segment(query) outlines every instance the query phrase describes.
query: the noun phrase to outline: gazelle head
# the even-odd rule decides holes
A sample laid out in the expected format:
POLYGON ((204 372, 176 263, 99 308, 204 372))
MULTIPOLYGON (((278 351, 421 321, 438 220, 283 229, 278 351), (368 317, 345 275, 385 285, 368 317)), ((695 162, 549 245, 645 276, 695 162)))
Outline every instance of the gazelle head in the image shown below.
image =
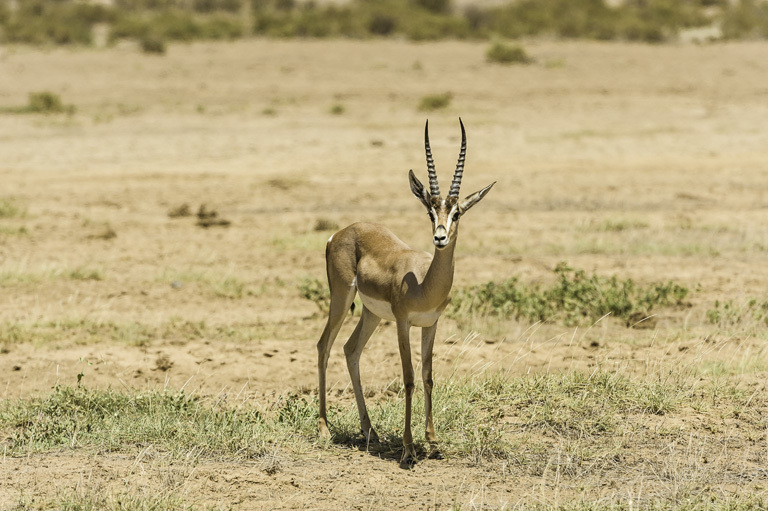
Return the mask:
POLYGON ((441 197, 437 177, 429 143, 428 128, 428 120, 425 126, 425 147, 430 187, 428 191, 415 176, 412 170, 408 171, 411 191, 426 207, 432 224, 433 236, 433 243, 437 249, 443 249, 456 239, 460 217, 486 195, 495 182, 461 200, 459 198, 460 188, 464 165, 466 149, 466 135, 463 123, 459 118, 461 127, 462 139, 460 152, 452 183, 447 197, 441 197))

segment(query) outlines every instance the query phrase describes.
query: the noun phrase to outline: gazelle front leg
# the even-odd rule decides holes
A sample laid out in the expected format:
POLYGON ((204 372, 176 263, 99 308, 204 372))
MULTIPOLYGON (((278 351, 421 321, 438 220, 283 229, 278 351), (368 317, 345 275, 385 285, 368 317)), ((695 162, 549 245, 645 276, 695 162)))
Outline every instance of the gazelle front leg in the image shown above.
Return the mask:
POLYGON ((430 450, 429 457, 433 459, 442 459, 443 456, 438 449, 432 414, 432 392, 433 388, 432 369, 433 348, 437 327, 437 322, 430 327, 426 327, 422 328, 422 376, 424 388, 425 412, 425 436, 430 445, 430 450))
POLYGON ((416 456, 411 429, 412 402, 412 398, 414 390, 414 372, 411 359, 409 336, 410 332, 410 323, 406 320, 397 320, 398 342, 402 366, 405 392, 405 420, 403 436, 403 445, 404 449, 401 461, 401 466, 410 466, 415 462, 416 456))

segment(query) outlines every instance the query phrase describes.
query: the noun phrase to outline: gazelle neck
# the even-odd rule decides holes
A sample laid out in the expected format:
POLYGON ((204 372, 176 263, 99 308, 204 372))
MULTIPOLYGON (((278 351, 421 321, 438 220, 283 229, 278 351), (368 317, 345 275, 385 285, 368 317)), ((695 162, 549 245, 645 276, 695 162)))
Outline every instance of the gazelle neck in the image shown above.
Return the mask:
POLYGON ((454 271, 454 253, 457 237, 455 235, 445 248, 441 249, 435 249, 432 261, 426 274, 422 285, 424 296, 429 303, 439 305, 443 303, 449 295, 452 286, 454 271))

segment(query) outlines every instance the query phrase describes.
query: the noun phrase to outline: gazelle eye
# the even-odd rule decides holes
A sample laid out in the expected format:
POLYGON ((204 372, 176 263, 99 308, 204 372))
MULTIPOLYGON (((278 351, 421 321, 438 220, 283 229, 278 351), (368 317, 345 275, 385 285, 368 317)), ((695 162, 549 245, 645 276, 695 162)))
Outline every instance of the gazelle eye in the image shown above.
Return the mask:
POLYGON ((458 221, 458 220, 460 216, 459 212, 455 212, 452 218, 453 223, 454 222, 458 221))
POLYGON ((431 221, 434 222, 434 215, 432 211, 430 211, 432 210, 428 211, 428 214, 431 221))

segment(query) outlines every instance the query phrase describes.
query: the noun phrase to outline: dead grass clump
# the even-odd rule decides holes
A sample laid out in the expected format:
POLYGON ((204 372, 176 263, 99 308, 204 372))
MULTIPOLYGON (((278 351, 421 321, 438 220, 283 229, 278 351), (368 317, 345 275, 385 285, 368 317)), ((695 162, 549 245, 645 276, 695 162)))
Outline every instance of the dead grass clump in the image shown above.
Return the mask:
POLYGON ((174 363, 167 354, 161 353, 155 361, 155 369, 163 372, 167 372, 169 370, 173 367, 174 363))
POLYGON ((303 184, 304 182, 297 178, 279 177, 277 178, 273 178, 266 181, 266 184, 270 187, 280 190, 286 191, 291 190, 303 184))
POLYGON ((188 203, 183 203, 183 204, 176 206, 172 208, 168 211, 168 216, 171 218, 188 217, 192 215, 192 211, 188 203))
POLYGON ((117 233, 116 232, 109 223, 103 224, 103 226, 87 236, 88 239, 111 240, 117 237, 117 233))
POLYGON ((209 209, 204 203, 199 208, 196 215, 198 219, 196 225, 203 228, 216 227, 228 227, 231 223, 229 220, 219 217, 217 211, 213 209, 209 209))
POLYGON ((315 231, 335 231, 339 229, 339 224, 332 220, 325 218, 318 218, 315 223, 313 229, 315 231))

